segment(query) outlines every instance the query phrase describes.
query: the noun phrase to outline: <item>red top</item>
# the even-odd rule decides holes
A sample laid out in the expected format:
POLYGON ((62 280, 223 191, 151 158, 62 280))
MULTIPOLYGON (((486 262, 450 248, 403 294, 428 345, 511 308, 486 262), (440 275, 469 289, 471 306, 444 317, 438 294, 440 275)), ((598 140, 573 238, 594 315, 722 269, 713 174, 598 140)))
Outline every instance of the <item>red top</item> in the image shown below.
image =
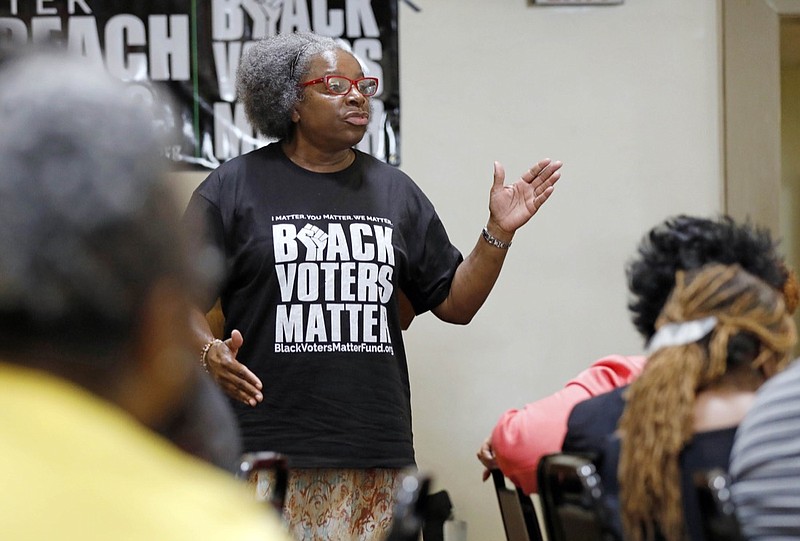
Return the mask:
POLYGON ((491 441, 497 464, 507 477, 529 494, 537 491, 536 470, 540 459, 544 455, 560 451, 567 429, 567 420, 572 409, 577 403, 630 383, 642 372, 646 358, 641 356, 611 355, 598 360, 567 383, 563 389, 547 397, 528 404, 522 410, 512 409, 502 415, 492 432, 491 441))

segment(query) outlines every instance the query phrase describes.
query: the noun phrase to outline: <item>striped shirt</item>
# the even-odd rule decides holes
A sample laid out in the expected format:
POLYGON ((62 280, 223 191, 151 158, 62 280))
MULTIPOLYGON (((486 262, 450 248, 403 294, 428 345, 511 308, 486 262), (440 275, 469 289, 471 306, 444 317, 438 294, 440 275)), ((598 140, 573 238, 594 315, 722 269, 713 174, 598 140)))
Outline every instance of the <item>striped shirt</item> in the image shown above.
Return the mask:
POLYGON ((800 363, 795 361, 786 370, 772 378, 762 386, 752 407, 739 427, 731 453, 730 473, 732 480, 732 494, 744 535, 747 539, 776 540, 800 537, 800 363))

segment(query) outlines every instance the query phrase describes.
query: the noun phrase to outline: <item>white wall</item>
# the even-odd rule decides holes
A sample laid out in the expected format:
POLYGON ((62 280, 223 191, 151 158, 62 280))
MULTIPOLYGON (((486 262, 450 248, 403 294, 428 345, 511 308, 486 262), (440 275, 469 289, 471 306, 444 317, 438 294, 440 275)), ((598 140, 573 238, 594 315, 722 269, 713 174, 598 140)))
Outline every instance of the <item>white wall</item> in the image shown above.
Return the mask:
POLYGON ((402 166, 433 200, 454 242, 468 253, 486 220, 492 161, 500 160, 513 179, 542 156, 565 162, 557 192, 527 227, 518 233, 495 291, 469 327, 447 326, 428 314, 417 319, 407 333, 418 465, 435 475, 435 488, 449 490, 457 517, 467 520, 470 541, 504 540, 493 488, 480 482, 481 468, 474 453, 502 412, 548 394, 595 359, 607 353, 637 353, 641 343, 628 320, 623 267, 643 232, 665 217, 679 212, 711 216, 721 210, 721 168, 719 43, 717 2, 689 0, 628 0, 620 6, 576 7, 531 7, 523 0, 416 0, 420 14, 400 4, 400 61, 402 166))
MULTIPOLYGON (((417 457, 420 468, 435 475, 434 490, 447 489, 453 501, 456 516, 467 521, 470 541, 499 541, 504 539, 493 487, 480 481, 482 469, 474 454, 502 412, 553 392, 593 360, 608 353, 639 353, 641 342, 628 320, 623 269, 642 233, 666 217, 678 213, 713 215, 720 211, 722 196, 718 3, 708 0, 627 0, 620 6, 574 7, 530 7, 525 0, 413 0, 423 9, 419 14, 400 2, 400 54, 402 166, 433 200, 455 244, 466 253, 473 247, 488 216, 487 203, 493 160, 504 163, 510 181, 543 156, 564 161, 563 176, 553 197, 527 227, 518 233, 495 291, 471 324, 465 328, 443 324, 430 315, 417 318, 406 335, 411 375, 417 457)), ((176 175, 176 183, 188 191, 198 182, 198 175, 176 175)))

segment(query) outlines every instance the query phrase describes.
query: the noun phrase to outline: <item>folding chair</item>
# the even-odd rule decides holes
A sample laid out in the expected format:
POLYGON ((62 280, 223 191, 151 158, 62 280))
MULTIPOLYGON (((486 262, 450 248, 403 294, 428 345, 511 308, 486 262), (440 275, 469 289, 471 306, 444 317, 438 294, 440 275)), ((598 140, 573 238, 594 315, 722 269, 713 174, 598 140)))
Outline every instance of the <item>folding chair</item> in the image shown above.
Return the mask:
POLYGON ((531 498, 518 488, 511 488, 506 485, 505 477, 501 470, 495 469, 491 471, 507 541, 544 541, 535 508, 531 498))
POLYGON ((731 497, 730 484, 730 479, 727 472, 717 468, 693 473, 693 479, 699 504, 703 529, 707 541, 744 541, 735 511, 735 505, 731 497))
POLYGON ((564 453, 545 455, 541 460, 537 469, 539 492, 545 526, 549 541, 610 541, 616 538, 609 526, 608 517, 602 501, 602 486, 600 478, 593 463, 586 457, 564 453))
POLYGON ((275 478, 270 495, 266 501, 280 513, 282 513, 285 501, 288 483, 288 460, 283 454, 267 451, 246 453, 241 458, 236 476, 241 480, 253 483, 255 488, 255 474, 260 471, 273 471, 275 478))

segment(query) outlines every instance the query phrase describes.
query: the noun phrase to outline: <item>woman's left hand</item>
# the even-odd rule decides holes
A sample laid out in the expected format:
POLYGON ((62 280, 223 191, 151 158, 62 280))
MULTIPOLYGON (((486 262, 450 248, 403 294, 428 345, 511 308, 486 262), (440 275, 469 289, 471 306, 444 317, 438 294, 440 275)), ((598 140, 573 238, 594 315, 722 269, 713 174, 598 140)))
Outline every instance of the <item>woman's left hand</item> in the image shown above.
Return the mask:
POLYGON ((485 439, 477 453, 477 458, 485 467, 482 476, 482 480, 485 481, 491 476, 491 470, 498 468, 491 442, 491 437, 485 439))
POLYGON ((510 185, 504 185, 505 171, 500 162, 494 162, 494 181, 491 189, 489 206, 490 214, 489 220, 502 230, 512 235, 516 230, 527 222, 549 198, 554 189, 554 185, 560 177, 562 162, 543 159, 530 168, 517 181, 510 185))

